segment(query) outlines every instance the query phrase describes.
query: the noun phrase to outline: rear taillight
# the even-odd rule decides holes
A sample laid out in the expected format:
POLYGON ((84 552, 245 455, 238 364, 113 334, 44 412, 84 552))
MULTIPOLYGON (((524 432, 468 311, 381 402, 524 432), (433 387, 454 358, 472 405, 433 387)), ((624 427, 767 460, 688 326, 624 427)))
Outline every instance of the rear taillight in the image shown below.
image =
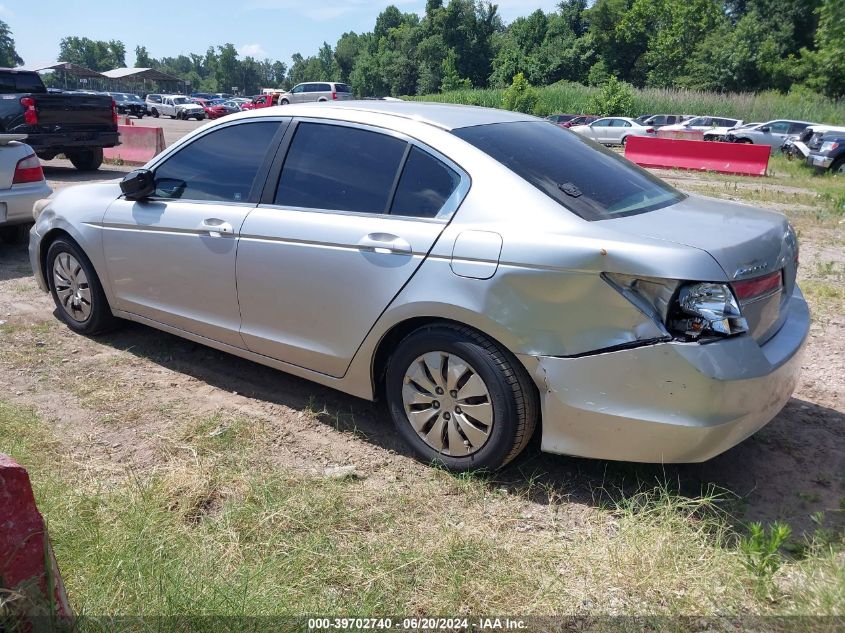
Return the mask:
POLYGON ((112 101, 112 113, 113 123, 118 126, 118 116, 117 105, 114 99, 112 101))
POLYGON ((761 296, 769 293, 780 288, 782 284, 782 275, 781 270, 767 275, 752 279, 732 283, 733 290, 737 298, 741 302, 747 302, 761 296))
POLYGON ((646 132, 651 134, 655 133, 655 129, 651 127, 650 127, 646 129, 646 132))
POLYGON ((24 109, 24 120, 27 125, 36 125, 38 122, 38 113, 37 115, 35 100, 30 97, 24 97, 19 100, 24 109))
POLYGON ((332 92, 332 98, 333 100, 337 100, 337 94, 336 92, 332 92))
POLYGON ((21 184, 26 183, 39 182, 44 179, 43 171, 39 160, 34 153, 18 161, 15 169, 12 184, 21 184))

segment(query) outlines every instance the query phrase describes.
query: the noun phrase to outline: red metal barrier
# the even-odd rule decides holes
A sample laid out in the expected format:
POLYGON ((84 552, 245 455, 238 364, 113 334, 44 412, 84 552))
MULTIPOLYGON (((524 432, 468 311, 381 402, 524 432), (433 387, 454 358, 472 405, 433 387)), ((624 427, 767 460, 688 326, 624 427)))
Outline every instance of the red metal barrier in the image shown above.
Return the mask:
POLYGON ((118 129, 120 136, 120 146, 104 149, 104 158, 114 160, 119 159, 128 164, 142 165, 146 163, 159 153, 165 149, 164 137, 162 128, 137 125, 119 125, 118 129))
POLYGON ((701 141, 704 140, 704 132, 701 130, 665 130, 660 127, 657 131, 657 137, 660 138, 681 139, 688 140, 697 140, 701 141))
POLYGON ((20 629, 37 628, 34 622, 57 618, 68 621, 72 616, 65 591, 43 519, 37 508, 27 472, 8 456, 0 454, 0 596, 6 604, 7 614, 20 621, 20 629))
POLYGON ((675 168, 718 172, 733 174, 761 176, 766 174, 771 148, 766 145, 679 140, 649 137, 629 136, 625 148, 625 157, 638 165, 649 167, 675 168))

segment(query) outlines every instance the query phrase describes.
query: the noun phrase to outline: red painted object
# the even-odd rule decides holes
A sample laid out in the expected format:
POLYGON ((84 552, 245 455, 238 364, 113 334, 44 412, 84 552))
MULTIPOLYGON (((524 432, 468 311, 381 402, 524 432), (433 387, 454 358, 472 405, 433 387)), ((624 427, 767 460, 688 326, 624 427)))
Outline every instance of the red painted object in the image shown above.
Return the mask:
POLYGON ((34 626, 32 618, 56 618, 69 620, 72 615, 44 521, 37 508, 27 471, 8 456, 0 454, 0 589, 9 605, 12 614, 23 617, 22 630, 27 630, 27 626, 34 626))
POLYGON ((667 139, 642 136, 629 136, 625 148, 625 157, 638 165, 646 167, 676 168, 745 175, 765 176, 771 151, 770 146, 748 144, 667 139))
POLYGON ((142 165, 146 163, 159 153, 165 149, 163 131, 162 127, 152 127, 133 124, 129 126, 119 125, 118 130, 120 137, 120 146, 104 149, 104 157, 111 160, 119 159, 128 164, 142 165))

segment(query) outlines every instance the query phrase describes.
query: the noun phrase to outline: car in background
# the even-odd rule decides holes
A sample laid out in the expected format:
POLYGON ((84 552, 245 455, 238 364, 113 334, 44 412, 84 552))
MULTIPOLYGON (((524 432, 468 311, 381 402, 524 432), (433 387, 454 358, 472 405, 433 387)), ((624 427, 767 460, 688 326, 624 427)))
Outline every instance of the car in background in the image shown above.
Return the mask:
POLYGON ((26 134, 0 134, 0 240, 9 243, 18 243, 24 241, 33 221, 33 206, 36 201, 49 197, 52 192, 45 179, 41 164, 33 149, 24 142, 26 134))
POLYGON ((704 141, 726 141, 727 132, 735 132, 754 128, 763 124, 760 122, 750 122, 746 123, 744 122, 735 127, 727 130, 720 128, 714 128, 711 130, 704 131, 704 141))
POLYGON ((181 139, 122 180, 65 188, 40 209, 30 240, 30 261, 38 287, 52 295, 56 316, 72 331, 89 337, 119 325, 118 317, 154 327, 370 400, 382 398, 398 432, 421 460, 457 471, 496 469, 516 458, 538 430, 542 450, 590 458, 661 463, 700 462, 719 454, 761 429, 783 408, 797 384, 811 320, 796 280, 799 250, 795 233, 784 215, 722 200, 687 195, 608 149, 535 117, 503 110, 414 102, 374 102, 265 108, 210 124, 181 139))
POLYGON ((563 124, 568 122, 580 116, 576 114, 552 114, 545 117, 546 120, 559 125, 563 126, 563 124))
POLYGON ((118 114, 131 115, 140 119, 147 113, 145 102, 138 95, 130 93, 111 92, 105 93, 111 96, 115 103, 118 114))
POLYGON ((812 122, 788 120, 773 120, 756 126, 739 128, 730 131, 724 136, 727 142, 764 145, 770 146, 773 151, 779 148, 790 135, 797 135, 809 126, 816 125, 812 122))
POLYGON ((665 114, 657 114, 649 117, 643 121, 636 121, 642 125, 656 129, 661 128, 665 126, 679 124, 692 116, 687 115, 665 114))
POLYGON ((222 105, 224 100, 200 100, 207 119, 216 119, 231 113, 222 105))
POLYGON ((634 118, 634 119, 637 123, 644 124, 645 121, 653 116, 655 116, 651 114, 645 114, 634 118))
POLYGON ((324 102, 340 100, 351 100, 355 98, 351 88, 346 83, 332 82, 306 82, 297 85, 289 92, 281 93, 278 100, 279 104, 282 105, 311 102, 324 102))
POLYGON ((568 121, 561 124, 561 127, 570 128, 576 125, 587 125, 600 118, 602 118, 596 115, 580 115, 568 121))
POLYGON ((639 124, 633 119, 625 117, 605 117, 596 120, 588 125, 574 125, 569 128, 572 132, 582 135, 604 145, 625 145, 629 136, 653 136, 655 132, 654 128, 639 124))
POLYGON ((836 175, 845 177, 845 131, 828 131, 822 136, 818 145, 815 149, 811 149, 806 159, 807 165, 812 167, 821 172, 830 171, 836 175))
POLYGON ((660 128, 667 131, 688 131, 695 130, 705 132, 707 131, 716 132, 723 130, 725 134, 730 129, 743 125, 742 121, 737 119, 706 116, 696 116, 680 123, 667 125, 660 128))
POLYGON ((156 118, 160 117, 161 112, 160 108, 163 100, 163 95, 159 94, 151 93, 146 95, 145 100, 147 111, 147 113, 156 118))
POLYGON ((215 98, 215 95, 211 93, 199 92, 190 93, 190 97, 194 98, 203 99, 207 101, 215 98))
POLYGON ((226 114, 231 114, 239 112, 244 111, 243 106, 249 101, 240 99, 227 99, 218 104, 225 110, 226 114))

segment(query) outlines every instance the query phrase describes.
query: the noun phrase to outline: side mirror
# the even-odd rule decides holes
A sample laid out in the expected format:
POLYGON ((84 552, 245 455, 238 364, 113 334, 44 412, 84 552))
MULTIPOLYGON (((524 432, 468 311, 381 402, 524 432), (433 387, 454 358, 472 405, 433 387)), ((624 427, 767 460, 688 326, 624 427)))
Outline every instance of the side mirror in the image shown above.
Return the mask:
POLYGON ((126 175, 121 181, 120 186, 122 192, 128 200, 139 200, 148 197, 154 193, 155 189, 154 173, 147 169, 137 169, 126 175))
POLYGON ((764 126, 760 128, 760 131, 764 133, 769 133, 771 130, 772 129, 768 126, 764 126))

